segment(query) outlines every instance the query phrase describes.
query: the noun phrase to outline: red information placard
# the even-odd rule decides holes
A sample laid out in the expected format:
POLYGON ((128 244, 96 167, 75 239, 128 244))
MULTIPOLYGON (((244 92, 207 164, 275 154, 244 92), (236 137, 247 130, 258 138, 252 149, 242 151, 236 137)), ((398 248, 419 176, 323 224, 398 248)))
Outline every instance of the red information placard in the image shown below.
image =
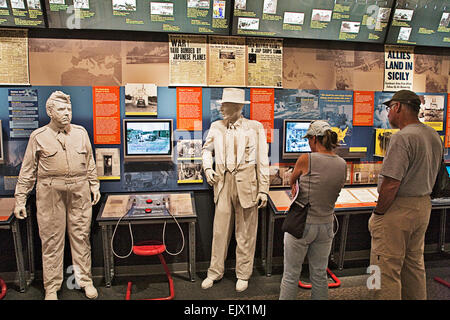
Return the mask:
POLYGON ((374 91, 354 91, 354 95, 353 118, 353 126, 373 126, 374 104, 374 91))
POLYGON ((94 131, 94 144, 121 144, 120 133, 120 88, 115 86, 110 87, 93 87, 93 109, 94 131))
POLYGON ((202 130, 202 87, 177 87, 177 130, 188 130, 186 131, 202 130))
POLYGON ((267 137, 267 142, 270 143, 272 142, 273 131, 274 127, 274 88, 250 88, 250 98, 251 102, 250 111, 250 117, 252 120, 256 120, 260 122, 263 126, 266 131, 267 137))

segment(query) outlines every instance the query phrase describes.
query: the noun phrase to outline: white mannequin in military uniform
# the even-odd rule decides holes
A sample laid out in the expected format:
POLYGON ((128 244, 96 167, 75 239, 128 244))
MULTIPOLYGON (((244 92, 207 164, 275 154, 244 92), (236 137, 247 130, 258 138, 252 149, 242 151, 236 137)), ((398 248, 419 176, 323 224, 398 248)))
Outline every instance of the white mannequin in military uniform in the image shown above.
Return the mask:
POLYGON ((269 172, 268 149, 264 128, 259 122, 246 119, 241 115, 243 106, 249 102, 244 100, 245 94, 244 89, 224 88, 220 111, 225 119, 213 122, 210 129, 202 150, 203 169, 208 183, 214 187, 214 201, 216 206, 214 219, 211 261, 207 277, 202 284, 203 290, 212 287, 214 282, 222 278, 224 273, 224 265, 234 221, 236 243, 236 274, 237 278, 236 289, 239 293, 248 288, 248 281, 252 273, 257 231, 258 217, 258 209, 266 206, 269 187, 269 172), (213 168, 213 156, 215 163, 215 168, 213 168))
POLYGON ((42 246, 43 275, 45 294, 45 300, 56 300, 58 291, 62 285, 63 277, 63 262, 66 225, 71 247, 72 257, 77 282, 84 290, 87 297, 92 299, 97 297, 98 293, 92 282, 91 265, 90 229, 92 214, 92 206, 100 200, 99 183, 97 177, 96 168, 88 135, 83 127, 71 124, 72 114, 70 97, 59 90, 51 94, 47 101, 46 106, 47 113, 51 120, 49 124, 33 131, 29 140, 16 187, 15 195, 16 201, 14 213, 19 220, 27 217, 26 206, 27 197, 36 183, 36 194, 37 218, 42 246))

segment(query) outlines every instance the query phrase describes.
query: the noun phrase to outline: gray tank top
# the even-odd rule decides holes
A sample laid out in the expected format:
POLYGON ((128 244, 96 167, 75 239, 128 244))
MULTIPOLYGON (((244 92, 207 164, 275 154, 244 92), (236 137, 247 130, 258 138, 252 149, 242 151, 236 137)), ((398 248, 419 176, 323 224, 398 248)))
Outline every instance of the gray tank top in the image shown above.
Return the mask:
POLYGON ((297 199, 305 203, 308 201, 308 187, 309 189, 309 202, 311 206, 309 210, 306 222, 313 224, 329 223, 333 221, 333 215, 335 203, 346 180, 346 161, 339 156, 313 152, 310 158, 310 171, 299 178, 300 193, 297 199))

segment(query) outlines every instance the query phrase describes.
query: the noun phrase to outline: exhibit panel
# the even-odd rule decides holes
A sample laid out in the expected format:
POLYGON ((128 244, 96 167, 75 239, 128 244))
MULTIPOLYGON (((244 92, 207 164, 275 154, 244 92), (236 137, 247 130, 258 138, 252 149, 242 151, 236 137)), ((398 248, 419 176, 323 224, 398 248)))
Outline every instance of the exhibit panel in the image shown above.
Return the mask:
POLYGON ((209 0, 199 1, 195 0, 181 1, 122 0, 102 1, 74 0, 45 0, 49 28, 78 29, 123 30, 160 32, 172 32, 210 34, 210 33, 227 35, 229 26, 231 0, 209 0))
POLYGON ((46 24, 44 19, 44 15, 45 9, 41 5, 41 0, 0 0, 0 27, 10 27, 33 28, 45 28, 46 24))
POLYGON ((443 47, 450 47, 450 1, 446 0, 436 0, 432 1, 422 0, 398 0, 394 9, 392 21, 386 39, 386 43, 395 44, 400 44, 443 47))
MULTIPOLYGON (((118 92, 114 104, 117 112, 105 114, 102 110, 107 106, 111 107, 109 100, 94 100, 94 94, 102 87, 46 86, 33 86, 27 89, 12 88, 0 88, 0 101, 9 107, 0 110, 3 132, 3 154, 4 164, 1 169, 0 194, 12 195, 29 136, 33 130, 49 121, 45 109, 45 102, 50 93, 59 90, 71 95, 73 107, 73 123, 81 125, 87 130, 97 161, 98 175, 101 179, 101 192, 167 191, 174 190, 210 190, 198 165, 201 158, 201 147, 213 121, 221 119, 217 101, 221 99, 223 88, 201 88, 201 101, 195 112, 199 114, 200 130, 178 130, 177 117, 182 106, 177 101, 177 88, 157 87, 157 116, 153 117, 126 114, 125 87, 116 87, 117 90, 99 91, 111 97, 111 92, 118 92)), ((340 139, 340 146, 337 151, 350 163, 376 163, 381 161, 393 132, 387 120, 387 114, 382 103, 393 95, 389 92, 372 92, 373 102, 367 107, 374 116, 372 125, 354 125, 353 114, 360 105, 353 103, 353 91, 275 89, 273 103, 264 108, 273 109, 272 141, 269 145, 269 157, 273 171, 290 173, 289 168, 303 152, 309 152, 309 148, 301 138, 311 121, 326 118, 340 139)), ((447 126, 448 95, 435 93, 418 93, 422 100, 420 120, 435 129, 443 139, 447 126)), ((250 118, 250 104, 243 108, 243 117, 250 118)), ((250 89, 245 89, 246 99, 251 100, 250 89)), ((355 183, 361 183, 362 176, 353 179, 355 183)), ((370 180, 369 184, 377 181, 370 180)))
POLYGON ((234 35, 269 36, 292 38, 315 39, 383 43, 388 27, 388 22, 394 2, 393 0, 378 1, 374 0, 362 2, 341 0, 297 1, 271 0, 259 0, 255 1, 239 0, 234 3, 234 13, 232 31, 234 35))

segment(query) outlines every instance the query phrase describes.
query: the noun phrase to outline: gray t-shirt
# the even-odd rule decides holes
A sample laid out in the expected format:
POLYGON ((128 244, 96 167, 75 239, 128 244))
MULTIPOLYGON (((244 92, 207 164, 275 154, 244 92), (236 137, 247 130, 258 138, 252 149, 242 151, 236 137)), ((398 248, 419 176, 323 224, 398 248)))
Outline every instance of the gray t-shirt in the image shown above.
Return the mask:
POLYGON ((308 213, 306 222, 313 224, 329 223, 333 221, 333 215, 335 204, 341 190, 345 183, 346 177, 346 164, 345 160, 338 156, 315 152, 311 154, 311 170, 306 174, 301 176, 299 180, 300 192, 298 199, 305 203, 308 201, 308 189, 309 191, 309 201, 311 205, 308 213))
MULTIPOLYGON (((442 157, 443 147, 441 139, 436 131, 427 125, 421 123, 408 125, 392 136, 381 170, 381 176, 389 177, 401 181, 397 196, 406 197, 412 197, 429 195, 432 191, 442 157)), ((380 179, 377 185, 381 185, 382 179, 380 179)))

